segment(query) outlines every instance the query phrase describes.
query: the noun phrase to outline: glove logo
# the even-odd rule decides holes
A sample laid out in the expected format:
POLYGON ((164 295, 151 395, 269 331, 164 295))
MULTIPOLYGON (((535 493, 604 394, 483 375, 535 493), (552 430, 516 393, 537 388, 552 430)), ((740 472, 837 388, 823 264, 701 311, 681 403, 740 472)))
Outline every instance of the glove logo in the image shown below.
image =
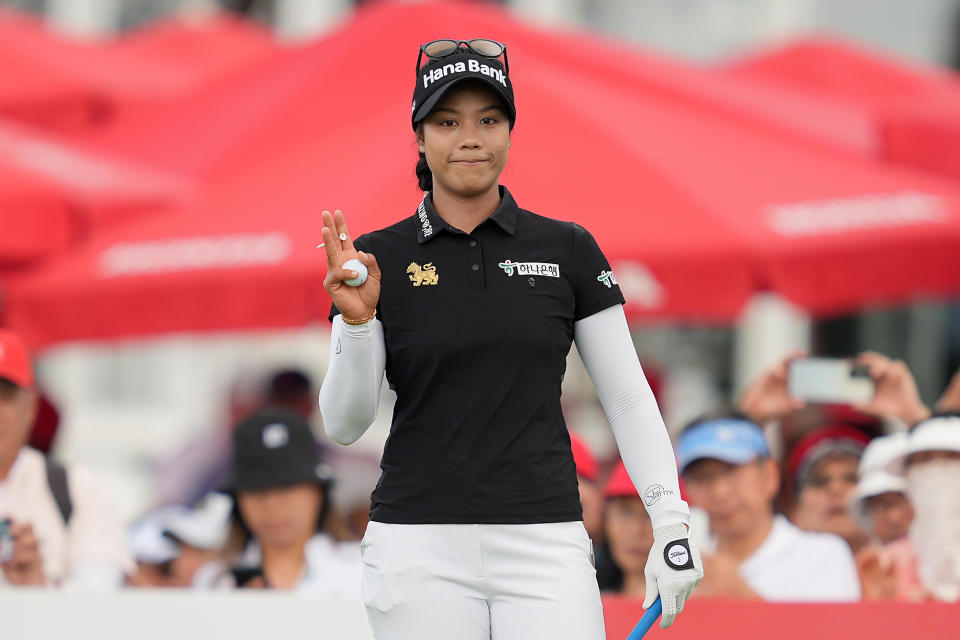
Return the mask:
POLYGON ((670 542, 664 549, 664 558, 668 566, 677 570, 682 570, 694 567, 692 557, 687 539, 681 539, 670 542))

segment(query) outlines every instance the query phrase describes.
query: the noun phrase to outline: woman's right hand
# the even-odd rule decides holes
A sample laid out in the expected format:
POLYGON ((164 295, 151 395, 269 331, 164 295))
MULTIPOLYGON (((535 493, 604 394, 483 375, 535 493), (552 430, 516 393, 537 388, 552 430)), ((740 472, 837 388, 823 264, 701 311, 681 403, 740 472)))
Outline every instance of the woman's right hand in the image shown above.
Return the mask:
POLYGON ((348 232, 343 213, 337 209, 332 216, 329 211, 322 211, 324 225, 322 235, 327 258, 327 274, 324 280, 324 287, 343 316, 344 320, 355 320, 374 315, 379 298, 381 275, 376 259, 372 254, 357 251, 348 232), (343 270, 342 265, 347 261, 355 258, 359 260, 368 268, 368 277, 362 285, 355 287, 345 284, 344 280, 351 279, 357 276, 357 271, 343 270), (347 239, 341 241, 341 236, 347 239))

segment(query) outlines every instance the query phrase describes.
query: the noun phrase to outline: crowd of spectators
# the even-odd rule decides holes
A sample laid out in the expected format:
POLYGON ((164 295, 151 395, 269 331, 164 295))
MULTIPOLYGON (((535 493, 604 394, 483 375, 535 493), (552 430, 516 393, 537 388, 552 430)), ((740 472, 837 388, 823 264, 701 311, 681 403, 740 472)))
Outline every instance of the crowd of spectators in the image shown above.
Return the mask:
MULTIPOLYGON (((932 410, 923 404, 906 364, 870 352, 854 358, 872 379, 875 391, 869 402, 850 406, 804 404, 787 389, 790 363, 807 355, 794 352, 756 378, 734 407, 720 408, 691 422, 674 439, 682 490, 693 511, 691 534, 701 545, 705 576, 694 596, 809 602, 960 600, 960 371, 932 410)), ((335 474, 328 460, 338 455, 317 440, 309 422, 316 417, 315 384, 300 371, 282 370, 260 383, 241 377, 230 392, 225 424, 191 443, 159 470, 155 505, 128 527, 114 514, 108 489, 83 465, 60 466, 36 448, 38 429, 51 438, 38 413, 40 403, 29 352, 17 335, 0 331, 0 587, 21 585, 99 588, 132 587, 214 589, 286 589, 307 594, 359 597, 360 545, 367 504, 345 509, 334 501, 335 474)), ((571 428, 585 526, 594 544, 598 580, 603 591, 643 598, 646 587, 645 565, 654 537, 644 501, 619 461, 598 461, 571 428)))
MULTIPOLYGON (((921 402, 912 374, 904 363, 867 351, 854 359, 871 377, 875 391, 870 402, 848 406, 808 405, 788 393, 788 365, 807 354, 794 353, 764 372, 749 386, 737 405, 697 418, 683 429, 675 443, 683 493, 694 511, 691 535, 701 540, 705 576, 694 595, 781 601, 851 602, 860 600, 941 601, 956 602, 960 597, 960 371, 955 376, 932 411, 921 402)), ((641 500, 621 467, 616 468, 605 487, 604 550, 598 554, 598 579, 607 591, 643 595, 642 558, 653 539, 641 500)))

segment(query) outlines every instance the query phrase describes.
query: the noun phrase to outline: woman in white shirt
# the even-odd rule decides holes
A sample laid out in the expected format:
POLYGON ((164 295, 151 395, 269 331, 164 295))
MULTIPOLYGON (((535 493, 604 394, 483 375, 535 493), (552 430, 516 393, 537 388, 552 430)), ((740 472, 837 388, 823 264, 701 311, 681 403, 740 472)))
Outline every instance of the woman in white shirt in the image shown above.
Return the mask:
POLYGON ((332 482, 329 467, 321 463, 316 442, 308 424, 295 413, 277 409, 266 409, 240 422, 234 433, 234 447, 230 474, 225 487, 235 498, 233 518, 241 537, 242 550, 238 562, 220 582, 221 586, 289 589, 313 595, 359 596, 360 556, 358 543, 338 541, 331 533, 331 505, 328 491, 332 482))

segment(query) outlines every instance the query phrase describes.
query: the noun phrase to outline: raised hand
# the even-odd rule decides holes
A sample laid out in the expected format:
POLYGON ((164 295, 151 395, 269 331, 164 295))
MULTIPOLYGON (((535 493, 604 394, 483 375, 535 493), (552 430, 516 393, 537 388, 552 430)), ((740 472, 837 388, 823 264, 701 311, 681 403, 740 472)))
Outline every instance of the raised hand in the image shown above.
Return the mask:
POLYGON ((958 370, 951 380, 946 390, 936 404, 936 410, 944 412, 955 412, 960 411, 960 370, 958 370))
POLYGON ((900 419, 910 427, 930 415, 930 411, 921 400, 913 377, 906 364, 901 360, 893 360, 876 352, 863 352, 856 357, 856 362, 866 367, 875 385, 874 397, 870 402, 860 405, 855 405, 856 409, 867 414, 877 416, 894 416, 900 419))
POLYGON ((379 299, 381 275, 376 259, 372 254, 357 251, 349 234, 343 213, 337 209, 332 216, 329 211, 322 211, 324 226, 322 230, 322 236, 327 259, 327 274, 324 280, 324 287, 343 316, 344 320, 355 320, 370 317, 374 314, 379 299), (358 272, 343 269, 342 265, 347 261, 355 258, 359 260, 368 268, 368 277, 362 285, 354 287, 345 284, 344 281, 356 277, 358 272))
POLYGON ((790 397, 787 385, 788 369, 790 361, 807 356, 804 351, 794 351, 756 378, 743 394, 738 404, 738 408, 759 424, 769 420, 781 419, 794 410, 804 407, 805 403, 801 400, 790 397))

